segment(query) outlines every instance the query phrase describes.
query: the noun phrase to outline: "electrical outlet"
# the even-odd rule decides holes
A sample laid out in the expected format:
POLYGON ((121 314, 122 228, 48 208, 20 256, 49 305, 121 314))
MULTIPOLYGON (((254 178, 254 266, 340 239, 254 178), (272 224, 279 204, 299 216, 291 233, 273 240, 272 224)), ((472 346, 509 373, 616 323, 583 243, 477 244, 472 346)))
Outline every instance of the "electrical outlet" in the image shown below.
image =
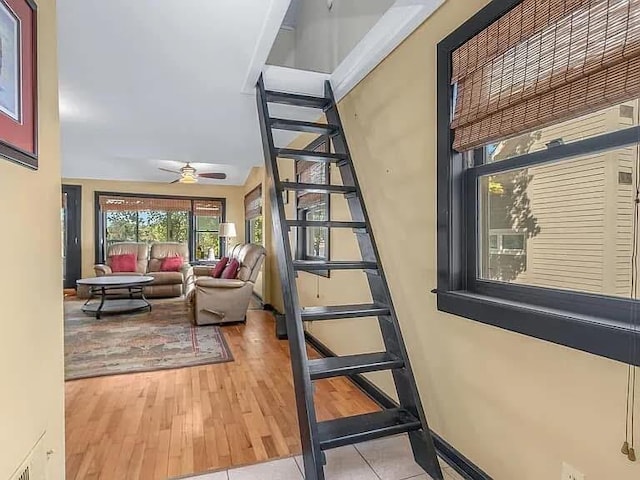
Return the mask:
POLYGON ((562 471, 561 480, 585 480, 585 475, 579 471, 574 467, 563 461, 562 467, 562 471))

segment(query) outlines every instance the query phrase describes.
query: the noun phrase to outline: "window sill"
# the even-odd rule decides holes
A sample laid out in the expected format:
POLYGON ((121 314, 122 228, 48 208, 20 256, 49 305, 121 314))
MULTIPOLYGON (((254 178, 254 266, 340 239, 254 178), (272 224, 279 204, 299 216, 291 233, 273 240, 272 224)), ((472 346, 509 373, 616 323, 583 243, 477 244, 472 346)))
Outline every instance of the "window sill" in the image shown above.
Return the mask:
POLYGON ((330 271, 328 270, 316 270, 312 271, 302 271, 297 273, 303 273, 315 276, 317 276, 325 278, 330 278, 330 271))
POLYGON ((196 265, 215 266, 215 264, 219 262, 219 258, 215 260, 194 260, 190 262, 190 264, 195 266, 196 265))
POLYGON ((508 330, 615 360, 640 366, 640 348, 633 349, 633 342, 640 342, 640 328, 631 324, 598 317, 578 314, 568 311, 543 307, 522 302, 512 301, 466 291, 437 292, 437 302, 439 310, 508 330))

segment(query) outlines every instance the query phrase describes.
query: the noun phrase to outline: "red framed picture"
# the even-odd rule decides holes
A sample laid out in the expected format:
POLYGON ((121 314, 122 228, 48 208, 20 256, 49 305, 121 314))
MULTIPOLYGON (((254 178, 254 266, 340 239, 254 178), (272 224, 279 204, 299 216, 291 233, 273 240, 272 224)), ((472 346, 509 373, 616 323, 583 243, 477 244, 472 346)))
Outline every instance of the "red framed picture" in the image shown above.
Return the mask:
POLYGON ((38 169, 37 134, 37 77, 36 4, 31 0, 0 0, 0 156, 34 169, 38 169))

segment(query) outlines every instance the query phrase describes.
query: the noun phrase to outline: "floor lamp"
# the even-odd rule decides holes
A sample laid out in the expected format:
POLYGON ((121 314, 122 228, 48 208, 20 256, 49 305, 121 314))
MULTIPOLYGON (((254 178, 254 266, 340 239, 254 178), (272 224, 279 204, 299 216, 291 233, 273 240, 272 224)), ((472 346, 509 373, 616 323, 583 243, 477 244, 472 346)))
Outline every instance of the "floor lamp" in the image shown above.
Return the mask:
POLYGON ((229 253, 227 249, 231 244, 232 246, 233 239, 237 236, 235 223, 221 223, 219 230, 219 237, 224 239, 225 250, 225 254, 229 253))

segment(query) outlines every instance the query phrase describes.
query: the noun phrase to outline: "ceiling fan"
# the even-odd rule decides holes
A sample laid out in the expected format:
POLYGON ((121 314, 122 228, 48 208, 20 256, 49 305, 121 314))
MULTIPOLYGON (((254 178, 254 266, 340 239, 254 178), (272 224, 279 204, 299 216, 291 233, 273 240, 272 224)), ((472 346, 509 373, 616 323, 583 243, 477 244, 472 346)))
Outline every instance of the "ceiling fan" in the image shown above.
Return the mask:
POLYGON ((196 169, 189 164, 191 163, 186 163, 183 167, 178 170, 172 170, 160 167, 159 170, 180 175, 181 177, 169 183, 184 183, 188 184, 197 183, 199 178, 203 178, 223 180, 227 178, 227 174, 220 172, 210 172, 198 174, 196 169))

